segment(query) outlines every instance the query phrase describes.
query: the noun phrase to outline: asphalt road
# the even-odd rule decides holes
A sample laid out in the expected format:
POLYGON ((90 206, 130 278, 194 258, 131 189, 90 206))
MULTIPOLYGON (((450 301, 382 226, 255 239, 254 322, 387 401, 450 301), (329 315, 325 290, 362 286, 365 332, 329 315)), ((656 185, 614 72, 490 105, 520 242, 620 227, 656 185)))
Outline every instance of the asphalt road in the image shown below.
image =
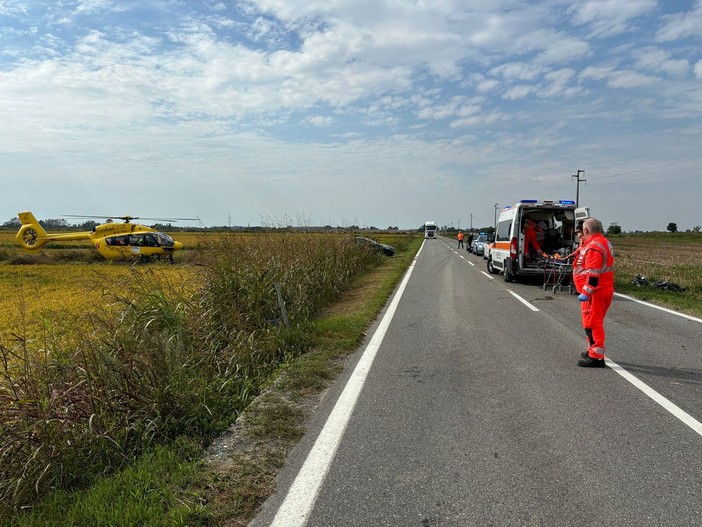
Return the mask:
POLYGON ((702 526, 702 321, 659 310, 616 295, 606 321, 608 369, 582 369, 575 365, 585 345, 576 295, 543 289, 539 284, 505 283, 501 275, 487 275, 483 258, 456 249, 455 240, 426 240, 406 282, 401 285, 387 315, 370 330, 368 346, 351 358, 342 378, 331 388, 314 417, 307 435, 294 451, 279 478, 279 490, 267 502, 252 526, 535 526, 702 526), (370 340, 377 329, 385 338, 370 340), (357 399, 347 393, 356 385, 357 399), (337 415, 345 406, 347 418, 337 415))

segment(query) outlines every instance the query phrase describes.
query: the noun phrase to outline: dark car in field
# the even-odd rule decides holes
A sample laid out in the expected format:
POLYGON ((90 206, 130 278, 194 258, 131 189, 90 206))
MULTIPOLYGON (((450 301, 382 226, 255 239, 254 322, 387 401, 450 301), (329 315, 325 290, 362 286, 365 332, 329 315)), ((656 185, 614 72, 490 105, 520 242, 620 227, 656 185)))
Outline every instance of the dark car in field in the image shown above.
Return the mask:
POLYGON ((395 252, 394 247, 387 244, 383 244, 369 238, 361 237, 355 237, 355 242, 361 246, 365 246, 383 253, 387 256, 394 256, 395 252))

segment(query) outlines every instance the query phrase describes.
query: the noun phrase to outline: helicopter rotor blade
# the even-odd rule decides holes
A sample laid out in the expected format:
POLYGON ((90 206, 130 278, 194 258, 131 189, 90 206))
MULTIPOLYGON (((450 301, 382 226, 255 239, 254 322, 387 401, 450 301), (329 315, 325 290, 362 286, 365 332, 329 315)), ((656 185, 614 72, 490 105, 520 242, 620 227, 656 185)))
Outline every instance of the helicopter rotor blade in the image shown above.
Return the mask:
POLYGON ((128 223, 132 220, 136 220, 138 219, 152 221, 168 222, 189 221, 199 221, 199 218, 159 218, 137 217, 126 215, 63 215, 63 217, 82 219, 119 219, 128 223))
POLYGON ((135 219, 139 219, 153 221, 166 221, 170 222, 185 221, 198 221, 198 218, 154 218, 140 217, 138 218, 132 218, 135 219))

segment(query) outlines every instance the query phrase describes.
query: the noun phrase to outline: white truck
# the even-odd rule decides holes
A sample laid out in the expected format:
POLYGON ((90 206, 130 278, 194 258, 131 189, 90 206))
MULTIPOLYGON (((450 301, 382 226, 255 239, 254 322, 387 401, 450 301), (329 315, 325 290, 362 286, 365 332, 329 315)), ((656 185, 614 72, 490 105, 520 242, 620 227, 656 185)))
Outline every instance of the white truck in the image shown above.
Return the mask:
POLYGON ((537 260, 529 258, 524 249, 524 230, 527 219, 533 219, 538 226, 537 240, 542 250, 550 254, 558 252, 564 257, 575 249, 575 225, 589 216, 589 207, 578 208, 573 200, 550 201, 522 200, 518 203, 504 208, 499 215, 494 244, 490 251, 487 264, 488 271, 493 274, 503 273, 505 281, 510 282, 521 276, 543 275, 543 269, 537 260))
POLYGON ((434 221, 426 221, 424 225, 424 233, 425 239, 436 238, 438 234, 438 224, 434 221))

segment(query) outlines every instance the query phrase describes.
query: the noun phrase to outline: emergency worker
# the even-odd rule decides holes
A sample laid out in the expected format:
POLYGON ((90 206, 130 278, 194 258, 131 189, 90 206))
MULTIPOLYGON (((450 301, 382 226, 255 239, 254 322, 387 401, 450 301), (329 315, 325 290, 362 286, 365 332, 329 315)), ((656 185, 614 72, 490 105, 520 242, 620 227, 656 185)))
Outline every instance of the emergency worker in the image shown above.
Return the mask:
POLYGON ((458 241, 458 249, 461 249, 463 246, 464 235, 462 231, 459 230, 457 237, 458 241))
POLYGON ((614 292, 614 259, 612 246, 602 233, 602 225, 596 218, 587 218, 583 223, 579 250, 574 263, 573 276, 575 287, 579 294, 578 299, 580 303, 582 324, 586 334, 588 347, 587 352, 583 352, 577 366, 601 368, 605 367, 605 341, 604 318, 611 304, 614 292))
POLYGON ((573 239, 573 251, 565 257, 566 260, 576 262, 581 250, 582 244, 582 228, 583 222, 579 221, 575 228, 575 235, 573 239))
POLYGON ((540 255, 546 259, 547 255, 540 247, 537 240, 536 225, 535 221, 531 219, 527 219, 526 222, 524 234, 524 253, 526 257, 531 257, 535 254, 540 255))

